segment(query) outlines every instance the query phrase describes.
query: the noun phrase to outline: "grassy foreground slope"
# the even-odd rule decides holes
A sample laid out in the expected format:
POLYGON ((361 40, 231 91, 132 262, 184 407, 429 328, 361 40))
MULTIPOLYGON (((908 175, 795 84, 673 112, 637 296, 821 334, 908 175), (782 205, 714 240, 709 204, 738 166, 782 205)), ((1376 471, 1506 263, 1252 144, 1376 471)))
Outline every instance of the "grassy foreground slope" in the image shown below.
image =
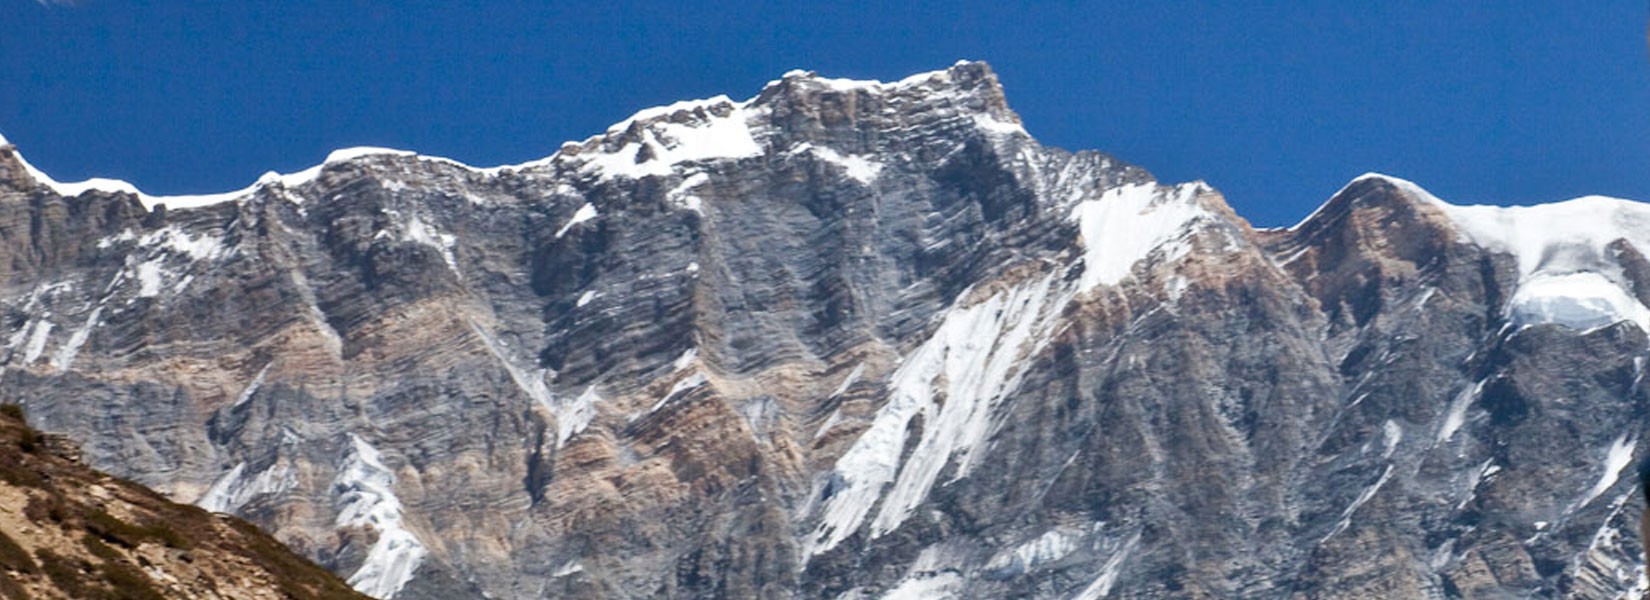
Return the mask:
POLYGON ((181 598, 366 600, 330 572, 296 555, 246 521, 171 502, 145 487, 95 471, 75 461, 73 449, 28 427, 16 405, 0 406, 0 599, 153 600, 181 598))

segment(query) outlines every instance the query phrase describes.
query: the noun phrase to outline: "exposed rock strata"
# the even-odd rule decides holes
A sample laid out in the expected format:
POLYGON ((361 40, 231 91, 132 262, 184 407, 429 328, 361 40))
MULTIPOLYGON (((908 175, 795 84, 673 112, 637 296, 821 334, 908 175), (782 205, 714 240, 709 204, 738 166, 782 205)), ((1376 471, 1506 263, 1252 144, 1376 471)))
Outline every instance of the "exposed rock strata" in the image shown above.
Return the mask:
POLYGON ((114 186, 59 194, 9 149, 0 149, 0 305, 6 314, 0 395, 27 402, 39 425, 81 439, 89 462, 186 500, 249 518, 366 591, 396 598, 533 597, 1497 597, 1613 597, 1635 585, 1638 565, 1631 484, 1619 473, 1645 433, 1643 298, 1650 298, 1641 205, 1604 199, 1563 206, 1610 220, 1624 238, 1539 241, 1505 215, 1446 205, 1400 179, 1360 177, 1296 228, 1255 231, 1203 183, 1168 186, 1105 154, 1044 148, 1026 134, 985 64, 967 63, 885 85, 791 73, 743 103, 721 98, 650 110, 536 163, 486 170, 399 152, 344 152, 308 173, 267 177, 244 193, 214 200, 149 198, 114 186), (1598 293, 1580 299, 1550 292, 1585 288, 1598 293))

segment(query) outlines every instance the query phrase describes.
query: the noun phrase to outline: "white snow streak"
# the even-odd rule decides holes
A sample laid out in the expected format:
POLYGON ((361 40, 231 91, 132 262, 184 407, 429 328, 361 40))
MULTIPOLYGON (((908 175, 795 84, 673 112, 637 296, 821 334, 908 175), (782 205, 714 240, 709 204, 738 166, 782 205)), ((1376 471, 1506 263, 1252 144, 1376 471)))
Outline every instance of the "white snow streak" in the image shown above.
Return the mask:
POLYGON ((1102 567, 1100 573, 1092 583, 1073 597, 1073 600, 1099 600, 1109 595, 1116 583, 1121 572, 1122 565, 1133 553, 1139 544, 1140 533, 1135 533, 1119 548, 1109 557, 1102 567))
POLYGON ((139 264, 136 269, 136 276, 140 284, 140 288, 138 292, 138 297, 153 297, 158 296, 164 283, 163 276, 162 258, 157 257, 139 264))
POLYGON ((427 553, 425 547, 403 523, 401 502, 394 492, 395 476, 383 463, 377 449, 355 434, 350 434, 350 443, 332 487, 338 512, 334 525, 339 528, 371 528, 379 534, 361 565, 346 581, 361 593, 383 600, 395 596, 411 578, 427 553))
POLYGON ((21 364, 26 365, 34 363, 44 352, 50 332, 54 327, 53 323, 43 319, 36 322, 28 338, 21 364))
POLYGON ((890 398, 853 446, 838 460, 826 490, 820 523, 805 542, 805 554, 812 556, 836 546, 858 529, 888 485, 893 483, 871 528, 873 538, 895 529, 926 496, 942 468, 960 453, 956 478, 963 478, 996 425, 993 416, 1000 403, 1017 388, 1024 357, 1037 353, 1047 342, 1050 328, 1070 295, 1053 289, 1056 277, 1050 276, 1002 291, 972 306, 950 308, 934 335, 903 362, 890 379, 890 398), (902 467, 899 462, 909 421, 919 414, 924 415, 924 427, 916 447, 902 467), (936 385, 943 385, 944 404, 937 402, 936 385))
POLYGON ((817 428, 815 433, 811 439, 816 440, 822 437, 833 428, 842 421, 842 414, 839 407, 833 411, 821 425, 817 428))
POLYGON ((697 358, 698 350, 696 346, 685 351, 677 358, 673 362, 673 371, 681 371, 691 366, 697 358))
POLYGON ((695 372, 676 382, 663 398, 659 400, 650 408, 649 413, 654 412, 663 407, 680 393, 694 389, 708 382, 708 378, 703 373, 695 372))
POLYGON ((1334 528, 1318 542, 1324 543, 1350 526, 1351 519, 1358 509, 1367 502, 1389 481, 1394 466, 1389 464, 1384 469, 1377 481, 1360 492, 1359 496, 1344 510, 1340 520, 1334 528))
POLYGON ((269 370, 273 364, 272 362, 265 365, 258 373, 253 380, 237 397, 232 406, 239 406, 244 404, 250 400, 253 396, 262 386, 269 370))
POLYGON ((1403 437, 1403 431, 1402 427, 1392 420, 1388 419, 1383 424, 1383 459, 1389 459, 1393 455, 1397 448, 1403 437))
POLYGON ((702 205, 702 199, 691 193, 693 189, 709 181, 709 176, 701 172, 687 177, 666 195, 668 201, 677 206, 703 214, 702 205))
POLYGON ((596 415, 595 405, 602 400, 596 389, 595 385, 590 385, 570 403, 562 403, 562 412, 557 414, 557 447, 561 446, 573 436, 585 430, 596 415))
POLYGON ((594 206, 587 202, 577 209, 571 219, 556 232, 555 237, 558 239, 564 236, 572 227, 589 220, 596 218, 599 214, 594 206))
POLYGON ((194 504, 210 512, 225 513, 234 513, 257 497, 269 494, 278 494, 295 488, 298 482, 294 471, 287 465, 279 464, 263 471, 248 480, 244 475, 247 464, 243 461, 219 478, 194 504))
POLYGON ((882 596, 882 600, 944 600, 959 598, 965 583, 959 574, 952 572, 941 572, 935 574, 909 578, 902 581, 895 587, 882 596))
POLYGON ((594 404, 601 399, 592 386, 576 397, 570 400, 552 393, 546 381, 550 374, 548 369, 529 371, 516 365, 505 347, 471 318, 468 323, 490 353, 506 371, 519 389, 530 398, 549 410, 556 417, 558 432, 557 448, 571 437, 582 431, 592 419, 595 411, 594 404))
POLYGON ((435 228, 424 223, 416 214, 408 220, 404 227, 403 241, 413 242, 433 248, 439 252, 450 271, 457 276, 462 277, 454 252, 456 237, 451 234, 444 234, 439 232, 435 228))
POLYGON ((1582 509, 1616 484, 1622 469, 1632 462, 1633 452, 1636 446, 1636 440, 1631 439, 1628 434, 1623 433, 1606 449, 1604 465, 1604 470, 1599 479, 1586 494, 1565 512, 1582 509))
POLYGON ((68 370, 77 356, 80 349, 88 339, 91 332, 97 324, 104 307, 100 305, 91 312, 81 327, 71 334, 70 338, 57 350, 51 361, 54 368, 60 371, 68 370))
POLYGON ((856 365, 829 396, 830 397, 840 396, 862 377, 866 365, 862 362, 856 365))
POLYGON ((846 175, 864 185, 868 185, 875 181, 883 168, 880 162, 857 155, 844 155, 829 147, 819 146, 809 143, 802 143, 792 149, 790 153, 806 152, 810 153, 819 159, 841 168, 846 175))
POLYGON ((1435 440, 1436 444, 1448 441, 1459 429, 1465 422, 1467 410, 1472 402, 1481 392, 1486 382, 1480 381, 1471 387, 1463 389, 1451 402, 1446 411, 1446 415, 1435 440))
POLYGON ((1070 555, 1079 548, 1079 543, 1085 535, 1085 531, 1060 528, 1054 528, 1036 538, 999 552, 985 567, 990 570, 1015 574, 1022 574, 1033 570, 1040 566, 1058 561, 1070 555))

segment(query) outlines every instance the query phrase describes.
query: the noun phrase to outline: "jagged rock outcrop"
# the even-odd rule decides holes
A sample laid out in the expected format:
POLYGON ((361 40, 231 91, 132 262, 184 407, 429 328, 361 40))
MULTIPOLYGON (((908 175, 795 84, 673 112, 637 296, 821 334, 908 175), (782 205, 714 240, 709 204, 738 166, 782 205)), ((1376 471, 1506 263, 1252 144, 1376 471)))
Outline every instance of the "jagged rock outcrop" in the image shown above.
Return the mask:
POLYGON ((210 197, 156 198, 111 181, 59 185, 0 147, 0 397, 26 403, 38 426, 80 439, 89 462, 205 508, 244 516, 375 597, 1021 597, 1034 598, 1615 596, 1635 586, 1639 566, 1626 467, 1643 436, 1650 208, 1597 197, 1523 210, 1450 206, 1401 179, 1362 176, 1295 228, 1254 230, 1205 184, 1158 185, 1146 171, 1100 153, 1047 149, 1028 136, 983 62, 890 83, 845 81, 792 72, 743 103, 720 97, 648 110, 536 163, 487 169, 391 150, 342 151, 306 173, 267 176, 245 191, 210 197))

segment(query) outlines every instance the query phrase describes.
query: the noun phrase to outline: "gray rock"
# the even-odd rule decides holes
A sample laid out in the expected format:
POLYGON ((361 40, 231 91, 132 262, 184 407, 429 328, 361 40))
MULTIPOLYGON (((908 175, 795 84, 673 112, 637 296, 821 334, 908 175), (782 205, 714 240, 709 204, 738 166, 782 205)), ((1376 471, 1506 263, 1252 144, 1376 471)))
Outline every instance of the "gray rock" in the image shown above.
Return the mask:
MULTIPOLYGON (((186 501, 246 517, 369 593, 400 598, 1339 597, 1615 597, 1636 585, 1640 565, 1631 479, 1622 472, 1646 432, 1645 333, 1635 321, 1576 328, 1567 303, 1518 317, 1526 256, 1473 237, 1458 213, 1401 180, 1361 177, 1294 229, 1254 230, 1202 183, 1160 186, 1144 170, 1100 153, 1048 149, 1027 136, 986 64, 965 63, 888 85, 788 74, 745 103, 716 99, 651 110, 535 163, 489 170, 403 153, 340 153, 311 173, 267 179, 239 197, 203 206, 112 189, 65 195, 30 174, 13 148, 0 149, 0 396, 26 402, 36 425, 80 440, 88 462, 186 501)), ((1556 245, 1538 258, 1560 275, 1603 277, 1639 303, 1650 296, 1647 250, 1625 238, 1606 246, 1556 245)))

